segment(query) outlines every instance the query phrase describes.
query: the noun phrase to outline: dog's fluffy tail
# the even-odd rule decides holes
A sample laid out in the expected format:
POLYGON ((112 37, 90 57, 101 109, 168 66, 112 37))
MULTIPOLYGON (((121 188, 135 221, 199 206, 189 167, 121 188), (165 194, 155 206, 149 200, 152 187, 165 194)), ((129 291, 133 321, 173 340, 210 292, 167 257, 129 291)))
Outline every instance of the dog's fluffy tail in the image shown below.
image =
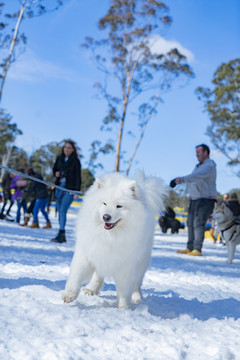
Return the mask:
POLYGON ((148 205, 153 212, 154 214, 158 214, 160 210, 164 209, 164 200, 168 193, 168 190, 162 179, 158 177, 145 177, 144 172, 139 170, 136 172, 134 177, 139 185, 143 190, 145 195, 146 201, 148 205))

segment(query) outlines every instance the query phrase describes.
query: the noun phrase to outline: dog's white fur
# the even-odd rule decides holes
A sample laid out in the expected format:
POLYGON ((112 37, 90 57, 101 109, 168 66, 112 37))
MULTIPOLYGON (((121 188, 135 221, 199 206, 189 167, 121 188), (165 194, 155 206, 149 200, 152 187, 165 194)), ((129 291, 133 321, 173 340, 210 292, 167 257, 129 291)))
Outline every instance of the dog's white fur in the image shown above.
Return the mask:
POLYGON ((237 224, 233 215, 232 211, 228 208, 224 202, 220 203, 216 203, 215 206, 212 216, 215 221, 217 222, 219 230, 221 231, 223 239, 225 240, 227 246, 228 256, 227 263, 230 264, 232 263, 237 245, 240 244, 240 224, 237 224))
POLYGON ((115 280, 119 308, 127 308, 130 301, 137 302, 142 298, 140 289, 144 275, 150 262, 152 245, 156 222, 155 217, 163 206, 163 199, 166 194, 166 189, 161 179, 154 177, 145 178, 144 173, 140 172, 135 180, 130 179, 119 173, 110 173, 96 180, 87 192, 78 216, 76 228, 76 236, 77 240, 75 250, 70 269, 70 274, 62 297, 65 302, 70 302, 77 298, 82 285, 91 279, 86 288, 85 292, 89 294, 96 294, 101 287, 105 276, 111 276, 115 280))

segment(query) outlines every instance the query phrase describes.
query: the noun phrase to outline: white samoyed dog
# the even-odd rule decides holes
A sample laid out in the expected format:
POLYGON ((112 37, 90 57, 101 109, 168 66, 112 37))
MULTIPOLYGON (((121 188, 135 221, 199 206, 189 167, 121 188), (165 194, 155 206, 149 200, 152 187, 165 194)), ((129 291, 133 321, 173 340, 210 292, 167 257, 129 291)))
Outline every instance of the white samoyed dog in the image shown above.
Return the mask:
POLYGON ((137 302, 142 298, 140 289, 143 278, 151 259, 151 253, 156 221, 155 217, 163 207, 163 199, 167 192, 166 188, 160 178, 152 177, 145 178, 144 173, 139 171, 135 179, 131 179, 119 173, 115 172, 106 175, 96 180, 87 192, 77 218, 76 229, 76 246, 70 269, 70 273, 62 297, 64 301, 68 303, 76 299, 82 285, 91 279, 84 290, 86 294, 97 294, 101 287, 105 276, 112 276, 115 282, 118 300, 118 308, 128 308, 130 301, 137 302))

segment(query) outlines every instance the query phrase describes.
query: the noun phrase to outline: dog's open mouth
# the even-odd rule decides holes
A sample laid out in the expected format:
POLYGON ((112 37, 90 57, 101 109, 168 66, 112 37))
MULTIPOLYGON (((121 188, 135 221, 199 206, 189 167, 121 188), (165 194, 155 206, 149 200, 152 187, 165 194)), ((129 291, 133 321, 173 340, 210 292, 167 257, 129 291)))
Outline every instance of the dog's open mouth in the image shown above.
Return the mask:
POLYGON ((119 223, 120 219, 118 220, 114 223, 106 222, 104 224, 104 228, 107 230, 111 230, 112 229, 119 223))

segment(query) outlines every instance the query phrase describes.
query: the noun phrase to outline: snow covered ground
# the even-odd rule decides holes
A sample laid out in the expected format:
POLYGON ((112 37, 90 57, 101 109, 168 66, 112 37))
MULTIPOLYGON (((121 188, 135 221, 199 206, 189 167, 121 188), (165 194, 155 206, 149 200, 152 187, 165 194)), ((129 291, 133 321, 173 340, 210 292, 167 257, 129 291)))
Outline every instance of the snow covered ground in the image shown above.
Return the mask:
MULTIPOLYGON (((238 248, 232 265, 226 265, 226 248, 219 244, 215 245, 209 240, 205 239, 202 258, 176 254, 177 249, 185 248, 187 233, 183 230, 179 235, 163 234, 156 227, 156 231, 151 265, 145 277, 143 284, 143 301, 129 310, 120 310, 116 308, 116 296, 115 287, 111 279, 106 279, 105 285, 99 296, 88 297, 81 292, 77 300, 70 304, 64 304, 61 299, 61 293, 65 285, 74 248, 74 228, 75 214, 69 214, 67 228, 67 244, 51 244, 50 240, 58 231, 57 219, 50 213, 53 229, 32 229, 21 227, 15 223, 0 220, 0 360, 78 360, 83 359, 96 360, 101 359, 108 360, 178 360, 182 359, 193 360, 229 360, 240 359, 240 253, 238 248)), ((39 222, 44 225, 42 215, 39 222)))

